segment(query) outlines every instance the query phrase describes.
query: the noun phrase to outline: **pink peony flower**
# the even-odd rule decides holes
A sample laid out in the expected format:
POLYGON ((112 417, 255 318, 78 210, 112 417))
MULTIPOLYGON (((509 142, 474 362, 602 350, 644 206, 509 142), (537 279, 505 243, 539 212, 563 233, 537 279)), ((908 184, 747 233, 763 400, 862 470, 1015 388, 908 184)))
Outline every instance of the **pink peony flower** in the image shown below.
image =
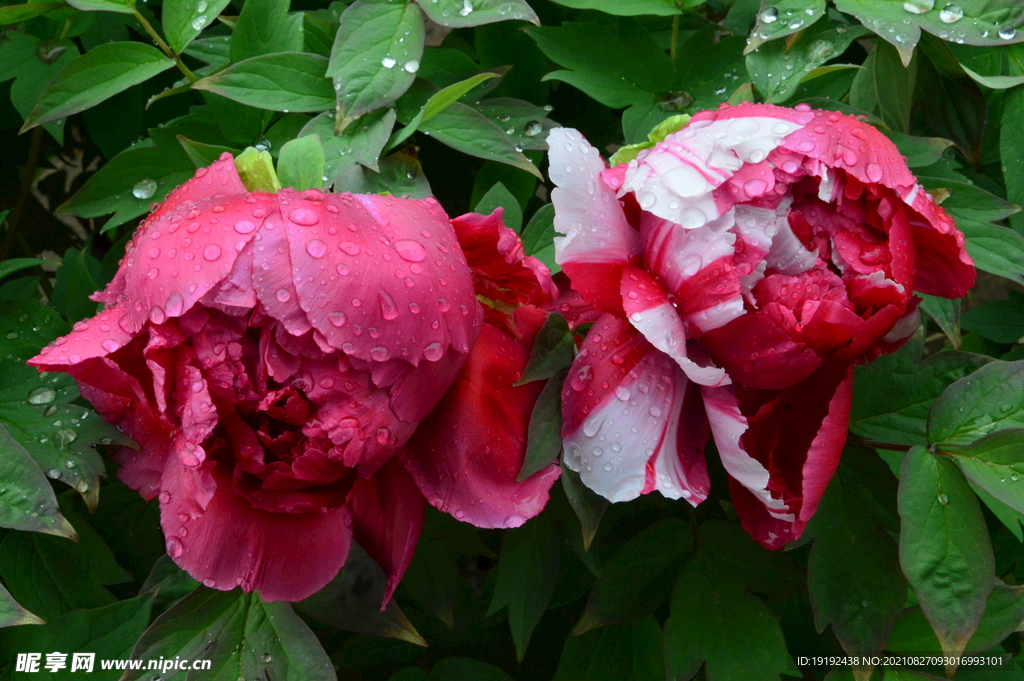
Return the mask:
POLYGON ((563 409, 566 461, 593 490, 616 502, 655 490, 698 505, 710 491, 703 450, 713 434, 744 527, 764 545, 774 549, 801 535, 835 469, 845 441, 851 403, 852 365, 896 349, 920 323, 913 291, 954 298, 966 294, 976 275, 961 233, 914 179, 895 146, 875 128, 849 116, 799 106, 794 110, 771 105, 744 104, 696 114, 687 126, 611 170, 576 130, 554 129, 549 138, 555 218, 557 259, 578 291, 603 314, 584 342, 564 388, 563 409))
MULTIPOLYGON (((104 418, 116 424, 139 444, 139 451, 124 448, 117 454, 121 478, 148 499, 159 498, 167 551, 176 563, 210 588, 258 590, 266 600, 301 600, 326 585, 343 565, 354 537, 389 574, 389 598, 411 559, 423 521, 424 499, 445 496, 464 462, 444 451, 430 453, 436 460, 420 462, 421 453, 397 457, 473 356, 484 316, 451 222, 434 200, 283 190, 276 194, 247 192, 228 153, 179 188, 139 227, 111 284, 94 298, 107 307, 29 362, 43 369, 68 372, 104 418), (437 481, 419 473, 425 464, 440 472, 437 481)), ((520 484, 484 490, 481 506, 513 504, 523 516, 538 513, 548 490, 531 479, 520 484), (530 502, 518 497, 528 487, 530 502)), ((432 428, 448 429, 445 419, 434 418, 432 428)))

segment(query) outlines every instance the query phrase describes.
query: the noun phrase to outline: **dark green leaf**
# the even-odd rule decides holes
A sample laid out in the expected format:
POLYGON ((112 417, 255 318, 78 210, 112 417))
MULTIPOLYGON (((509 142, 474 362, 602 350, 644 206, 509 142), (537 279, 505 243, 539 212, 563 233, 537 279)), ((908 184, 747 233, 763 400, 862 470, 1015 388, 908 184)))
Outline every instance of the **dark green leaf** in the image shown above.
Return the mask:
POLYGON ((562 426, 561 409, 561 390, 566 375, 566 371, 560 371, 550 378, 538 397, 531 414, 528 431, 526 452, 523 465, 516 479, 520 481, 542 470, 554 462, 562 448, 561 431, 562 426))
POLYGON ((551 107, 539 107, 521 100, 508 98, 492 98, 481 101, 474 107, 501 127, 517 146, 525 150, 547 150, 546 138, 551 128, 559 126, 556 122, 546 117, 551 107))
POLYGON ((996 432, 975 442, 970 446, 958 451, 952 452, 952 459, 970 481, 1000 502, 1018 513, 1024 513, 1024 481, 1020 480, 1024 472, 1024 430, 1019 427, 996 432))
POLYGON ((390 2, 386 0, 358 0, 347 8, 341 18, 341 26, 336 36, 327 73, 334 80, 336 87, 338 118, 338 129, 342 130, 350 123, 363 115, 393 102, 407 90, 413 81, 423 55, 424 32, 423 17, 419 5, 409 2, 390 2))
POLYGON ((693 532, 689 524, 679 518, 665 518, 656 522, 633 537, 603 565, 602 572, 591 593, 586 609, 574 631, 577 635, 603 625, 633 621, 648 616, 669 599, 674 584, 684 563, 693 552, 694 542, 693 532))
POLYGON ((127 444, 131 441, 91 410, 72 404, 80 397, 74 380, 65 373, 46 374, 24 364, 26 360, 37 354, 44 344, 66 332, 64 324, 53 310, 31 301, 4 301, 5 314, 0 317, 0 352, 7 358, 0 362, 0 421, 50 478, 61 481, 77 489, 92 510, 98 502, 99 478, 105 474, 103 463, 93 446, 97 442, 127 444))
POLYGON ((706 26, 692 34, 679 48, 676 63, 677 74, 672 90, 679 93, 672 102, 661 103, 675 112, 695 113, 702 110, 714 108, 730 99, 742 86, 745 79, 745 66, 742 53, 744 37, 718 38, 713 26, 706 26))
POLYGON ((424 671, 416 667, 405 667, 389 677, 388 681, 429 681, 429 675, 424 671))
POLYGON ((951 384, 931 408, 928 423, 928 441, 932 443, 955 444, 969 444, 999 428, 1024 428, 1024 360, 1015 362, 996 361, 951 384))
POLYGON ((827 22, 818 22, 791 41, 774 41, 760 47, 747 55, 746 60, 747 69, 753 83, 768 102, 781 103, 789 99, 801 83, 826 62, 841 55, 854 40, 864 36, 868 32, 861 27, 844 28, 843 32, 838 31, 841 26, 827 22))
POLYGON ((830 625, 836 637, 850 654, 873 654, 881 651, 906 600, 907 586, 900 569, 897 545, 879 521, 871 491, 852 469, 842 463, 830 483, 807 530, 815 539, 808 561, 808 586, 817 628, 821 630, 830 625))
POLYGON ((474 212, 484 215, 489 215, 498 208, 503 208, 502 221, 504 226, 518 233, 522 231, 522 209, 516 199, 501 182, 496 182, 473 208, 474 212))
MULTIPOLYGON (((37 37, 9 30, 5 35, 5 40, 0 46, 0 79, 16 78, 10 89, 10 101, 23 119, 27 120, 35 107, 41 93, 47 84, 79 55, 78 47, 68 39, 41 42, 37 37)), ((45 129, 61 144, 63 139, 64 119, 43 125, 45 129)))
POLYGON ((655 617, 648 617, 632 623, 605 627, 577 636, 570 636, 566 640, 554 681, 662 681, 666 678, 662 647, 662 631, 655 617))
POLYGON ((423 2, 424 13, 433 21, 444 26, 455 28, 478 26, 508 20, 523 20, 539 25, 539 18, 525 0, 439 0, 435 2, 423 2))
POLYGON ((595 536, 601 519, 610 504, 608 500, 594 492, 584 485, 578 473, 566 467, 563 463, 560 477, 566 497, 569 503, 579 520, 582 533, 584 551, 588 551, 595 536))
MULTIPOLYGON (((218 678, 235 679, 241 676, 248 678, 301 679, 305 681, 334 681, 336 676, 333 666, 313 633, 286 602, 265 603, 256 593, 244 594, 237 590, 226 592, 201 587, 157 618, 141 637, 132 652, 132 659, 182 658, 214 660, 218 667, 218 678)), ((122 681, 130 681, 148 678, 149 672, 128 670, 122 677, 122 681)))
POLYGON ((913 168, 928 166, 937 162, 942 158, 944 151, 953 144, 952 140, 934 137, 917 137, 890 130, 885 132, 897 146, 900 152, 906 159, 908 167, 913 168))
POLYGON ((242 10, 232 33, 230 48, 230 61, 236 62, 259 56, 283 52, 295 52, 302 51, 304 47, 303 30, 303 14, 299 13, 288 15, 290 0, 247 0, 242 6, 242 10))
POLYGON ((967 249, 977 268, 1018 283, 1024 283, 1024 236, 1014 230, 996 225, 964 219, 957 219, 956 224, 965 236, 967 249))
POLYGON ((555 233, 553 221, 554 217, 554 204, 545 204, 534 213, 523 232, 522 239, 525 254, 537 258, 546 265, 553 274, 560 272, 561 268, 555 261, 555 252, 554 239, 555 233))
POLYGON ((86 318, 94 316, 100 308, 99 304, 89 299, 91 294, 101 288, 100 284, 103 279, 102 264, 85 249, 68 249, 65 253, 60 267, 57 272, 53 293, 51 297, 51 304, 72 324, 86 318))
POLYGON ((38 465, 21 445, 13 439, 4 427, 0 424, 0 478, 2 486, 0 493, 0 526, 19 530, 41 532, 69 538, 77 538, 72 527, 61 514, 52 488, 38 465))
POLYGON ((756 22, 744 53, 749 53, 758 48, 766 41, 787 36, 802 30, 818 21, 825 13, 825 0, 761 0, 760 9, 756 16, 756 22))
POLYGON ((501 552, 497 568, 498 574, 493 597, 487 615, 492 615, 507 606, 509 624, 519 660, 522 660, 534 630, 548 606, 554 591, 560 553, 560 539, 552 513, 542 513, 520 527, 506 531, 503 538, 501 552))
POLYGON ((787 554, 767 550, 754 541, 739 525, 721 520, 708 520, 699 527, 700 540, 704 553, 704 560, 709 570, 730 575, 748 590, 780 601, 803 589, 803 578, 796 566, 787 554))
POLYGON ((545 78, 567 82, 602 104, 614 108, 622 108, 636 103, 649 101, 652 94, 659 98, 670 90, 675 74, 675 68, 648 33, 631 20, 622 19, 614 26, 586 23, 564 23, 562 27, 526 28, 527 32, 550 59, 568 70, 549 73, 545 78))
POLYGON ((916 74, 916 63, 911 64, 909 69, 902 63, 896 49, 887 43, 879 41, 863 63, 863 69, 855 76, 850 93, 850 105, 877 115, 891 128, 904 133, 908 130, 911 106, 911 102, 916 74))
POLYGON ((459 578, 456 557, 448 544, 442 540, 421 537, 413 558, 401 583, 401 588, 428 611, 433 613, 450 628, 454 628, 454 610, 459 584, 459 578))
MULTIPOLYGON (((917 108, 928 127, 941 137, 951 140, 972 165, 980 164, 984 131, 988 113, 984 95, 978 85, 961 73, 950 77, 948 73, 940 75, 942 68, 927 59, 918 59, 917 81, 917 108)), ((938 49, 948 54, 948 48, 940 41, 934 39, 938 49)), ((924 40, 922 46, 932 41, 924 40)), ((958 67, 954 58, 952 63, 958 67)))
POLYGON ((900 564, 940 642, 946 655, 959 655, 973 635, 984 613, 987 599, 993 587, 994 560, 984 520, 977 499, 953 461, 932 455, 923 447, 915 446, 906 454, 900 474, 899 511, 901 519, 900 564))
POLYGON ((38 16, 43 15, 66 6, 63 2, 36 2, 32 3, 19 5, 11 5, 0 8, 0 25, 6 25, 18 23, 38 16))
POLYGON ((921 300, 920 309, 936 322, 941 330, 946 335, 954 349, 960 349, 961 345, 960 322, 961 303, 959 299, 952 300, 918 293, 921 300))
POLYGON ((969 374, 991 360, 983 356, 959 352, 940 352, 922 361, 923 339, 920 332, 910 339, 895 353, 883 356, 866 366, 856 367, 854 398, 850 424, 851 432, 866 439, 908 446, 925 442, 927 437, 928 412, 934 402, 948 385, 969 374))
POLYGON ((434 665, 429 676, 429 681, 513 681, 510 677, 497 667, 478 660, 464 657, 449 657, 440 660, 434 665))
POLYGON ((192 163, 197 168, 207 167, 217 160, 225 152, 233 154, 237 154, 238 150, 223 146, 206 144, 191 140, 179 134, 177 138, 182 147, 192 163))
POLYGON ((312 134, 288 142, 282 147, 277 166, 277 173, 283 187, 290 187, 297 190, 302 190, 314 188, 321 189, 324 183, 325 162, 324 151, 318 135, 312 134))
POLYGON ((381 158, 378 164, 379 173, 361 165, 351 165, 339 175, 334 184, 336 190, 357 193, 387 193, 395 196, 420 199, 432 196, 431 189, 414 150, 408 148, 381 158))
POLYGON ((224 9, 228 5, 230 0, 166 0, 163 5, 162 19, 164 32, 167 42, 175 54, 181 54, 206 26, 210 24, 224 9))
POLYGON ((420 126, 423 131, 445 144, 457 150, 470 155, 507 164, 524 170, 540 178, 540 172, 534 165, 514 144, 505 132, 476 110, 460 102, 456 102, 420 126))
POLYGON ((154 564, 140 591, 141 594, 156 589, 156 596, 153 606, 160 612, 173 603, 188 595, 199 587, 199 583, 187 573, 176 565, 169 555, 164 554, 154 564))
POLYGON ((1014 344, 1020 342, 1024 334, 1024 297, 1018 294, 1009 301, 989 301, 965 313, 962 322, 963 327, 966 331, 975 332, 985 339, 1002 344, 1014 344))
POLYGON ((1020 211, 1020 207, 1010 203, 991 193, 973 184, 942 178, 936 178, 921 175, 917 178, 925 188, 931 191, 937 188, 947 189, 951 193, 942 203, 942 207, 958 220, 968 220, 980 222, 988 222, 1001 220, 1020 211))
POLYGON ((133 14, 132 7, 127 0, 71 0, 67 3, 77 9, 84 11, 102 11, 127 14, 133 14))
POLYGON ((375 636, 389 637, 423 646, 427 644, 394 601, 390 600, 381 610, 388 578, 374 560, 357 544, 353 543, 343 568, 328 585, 295 606, 299 612, 338 629, 375 636))
POLYGON ((138 42, 103 43, 72 62, 49 82, 40 94, 36 106, 25 122, 22 130, 63 118, 91 107, 174 66, 174 61, 168 58, 155 48, 138 42))
POLYGON ((334 134, 334 113, 325 113, 317 116, 304 126, 299 136, 319 134, 326 160, 324 173, 332 183, 340 174, 358 164, 374 171, 379 171, 378 160, 394 126, 396 115, 394 109, 382 109, 362 117, 345 128, 341 134, 334 134))
POLYGON ((665 625, 665 658, 667 679, 691 679, 703 664, 707 681, 777 681, 779 674, 790 670, 790 661, 779 622, 763 602, 745 591, 739 581, 731 575, 710 569, 699 552, 688 562, 675 586, 671 601, 671 614, 665 625))
POLYGON ((680 14, 681 10, 676 4, 667 0, 557 0, 558 4, 577 9, 592 9, 619 16, 638 16, 642 15, 671 16, 680 14))
POLYGON ((560 314, 552 312, 548 317, 536 336, 528 364, 516 385, 520 385, 534 381, 548 379, 560 371, 568 368, 573 360, 575 352, 575 343, 567 322, 560 314))
POLYGON ((185 50, 185 54, 212 66, 219 67, 227 65, 230 61, 230 52, 231 36, 214 36, 193 40, 185 50))
POLYGON ((2 278, 19 271, 44 264, 48 264, 50 261, 38 258, 12 258, 0 262, 0 278, 2 278))
MULTIPOLYGON (((1017 87, 1010 91, 1003 100, 1000 130, 1000 156, 1002 160, 1002 171, 1006 186, 1007 197, 1010 201, 1019 205, 1024 205, 1024 88, 1017 87)), ((1018 232, 1024 231, 1024 215, 1018 214, 1011 218, 1011 223, 1018 232)))
POLYGON ((34 615, 23 608, 18 604, 4 587, 0 584, 0 628, 23 625, 31 625, 46 624, 43 620, 34 615))
POLYGON ((246 105, 273 111, 325 111, 334 108, 334 92, 329 79, 324 76, 328 60, 317 55, 299 52, 284 52, 259 56, 235 63, 214 75, 202 79, 193 84, 192 88, 210 91, 246 105))

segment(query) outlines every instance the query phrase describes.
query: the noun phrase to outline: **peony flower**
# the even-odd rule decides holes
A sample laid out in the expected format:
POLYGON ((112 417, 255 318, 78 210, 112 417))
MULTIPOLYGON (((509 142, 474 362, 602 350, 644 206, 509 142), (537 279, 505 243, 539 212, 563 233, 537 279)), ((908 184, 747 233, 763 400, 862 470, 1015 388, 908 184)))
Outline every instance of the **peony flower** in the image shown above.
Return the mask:
MULTIPOLYGON (((434 200, 283 190, 275 194, 246 191, 229 153, 179 188, 139 227, 111 284, 93 297, 107 307, 29 362, 43 369, 69 372, 101 415, 138 442, 139 451, 123 448, 117 455, 120 477, 147 499, 158 497, 168 554, 191 575, 212 588, 258 590, 266 600, 301 600, 329 582, 344 563, 353 537, 381 564, 389 578, 388 599, 411 560, 423 521, 424 499, 446 496, 462 462, 439 450, 434 461, 420 462, 421 453, 398 456, 468 363, 474 364, 483 313, 451 222, 434 200), (426 465, 441 473, 438 481, 420 473, 426 465)), ((485 492, 482 505, 513 506, 525 517, 541 510, 549 486, 514 482, 485 492), (534 504, 518 499, 526 487, 534 504)), ((448 429, 444 418, 434 418, 432 428, 448 429)))
POLYGON ((851 403, 852 365, 896 349, 920 323, 913 291, 953 298, 965 295, 976 276, 961 233, 914 178, 894 145, 874 128, 850 116, 798 106, 795 110, 771 105, 744 104, 696 114, 687 125, 611 169, 575 129, 554 129, 549 138, 555 217, 557 259, 575 288, 602 313, 571 368, 562 398, 566 461, 593 490, 616 502, 654 491, 698 505, 710 491, 703 450, 713 434, 744 527, 764 545, 774 549, 801 535, 835 469, 845 441, 851 403))

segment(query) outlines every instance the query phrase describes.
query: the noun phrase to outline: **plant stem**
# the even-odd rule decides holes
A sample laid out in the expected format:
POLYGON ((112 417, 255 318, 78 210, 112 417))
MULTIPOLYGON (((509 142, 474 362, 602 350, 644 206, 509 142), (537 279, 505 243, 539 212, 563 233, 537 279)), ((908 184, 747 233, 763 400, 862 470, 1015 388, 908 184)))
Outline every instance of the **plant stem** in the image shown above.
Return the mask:
POLYGON ((680 24, 680 15, 676 14, 673 18, 671 33, 670 49, 669 53, 670 59, 674 63, 676 59, 678 43, 678 36, 680 24))
POLYGON ((177 67, 188 80, 192 83, 196 82, 198 79, 182 61, 179 55, 176 55, 159 34, 142 14, 138 10, 133 8, 133 14, 147 33, 165 54, 169 58, 174 60, 177 67))
POLYGON ((851 434, 848 439, 849 444, 859 445, 871 448, 878 449, 907 452, 912 446, 881 442, 862 438, 851 434))

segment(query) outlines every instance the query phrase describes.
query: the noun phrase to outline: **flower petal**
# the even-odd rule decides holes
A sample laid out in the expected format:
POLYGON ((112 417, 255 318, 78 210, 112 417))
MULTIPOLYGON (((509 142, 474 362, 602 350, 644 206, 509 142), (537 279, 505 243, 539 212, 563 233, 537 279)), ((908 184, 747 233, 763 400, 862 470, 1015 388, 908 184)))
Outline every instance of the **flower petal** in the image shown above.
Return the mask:
POLYGON ((549 173, 554 184, 551 196, 556 211, 554 221, 556 231, 566 236, 555 236, 556 260, 573 282, 573 287, 580 292, 598 309, 608 312, 621 310, 618 283, 622 266, 641 253, 639 236, 630 224, 614 192, 600 177, 606 166, 599 154, 577 130, 556 127, 549 134, 549 173))
POLYGON ((174 457, 169 457, 161 479, 161 521, 168 553, 181 568, 208 587, 229 590, 239 586, 246 592, 257 590, 265 601, 299 601, 314 593, 331 581, 345 562, 352 537, 352 521, 347 508, 342 506, 320 513, 277 513, 256 508, 245 498, 233 490, 229 475, 212 469, 212 461, 198 469, 186 468, 174 457))
POLYGON ((683 408, 689 380, 672 358, 653 347, 642 335, 627 323, 611 315, 605 315, 594 324, 574 362, 563 390, 563 437, 566 465, 578 472, 586 485, 612 502, 625 501, 656 489, 671 498, 686 498, 695 504, 706 498, 709 486, 702 454, 708 431, 688 411, 684 419, 683 408))
POLYGON ((392 459, 371 476, 357 480, 349 496, 348 505, 353 518, 354 538, 381 567, 387 576, 387 584, 381 608, 388 603, 412 559, 423 524, 425 505, 422 493, 398 459, 392 459))
POLYGON ((56 344, 44 346, 37 356, 28 360, 27 364, 47 370, 66 370, 67 367, 92 358, 104 357, 128 344, 134 338, 117 323, 125 315, 124 308, 118 304, 100 312, 90 319, 76 323, 69 334, 59 339, 56 344))
POLYGON ((544 382, 536 381, 516 388, 512 385, 520 376, 528 360, 527 350, 491 325, 485 324, 457 380, 432 414, 423 421, 401 459, 431 505, 477 527, 498 528, 517 527, 540 512, 548 500, 548 491, 560 473, 558 466, 552 465, 520 482, 515 481, 524 463, 528 427, 533 408, 544 382))

